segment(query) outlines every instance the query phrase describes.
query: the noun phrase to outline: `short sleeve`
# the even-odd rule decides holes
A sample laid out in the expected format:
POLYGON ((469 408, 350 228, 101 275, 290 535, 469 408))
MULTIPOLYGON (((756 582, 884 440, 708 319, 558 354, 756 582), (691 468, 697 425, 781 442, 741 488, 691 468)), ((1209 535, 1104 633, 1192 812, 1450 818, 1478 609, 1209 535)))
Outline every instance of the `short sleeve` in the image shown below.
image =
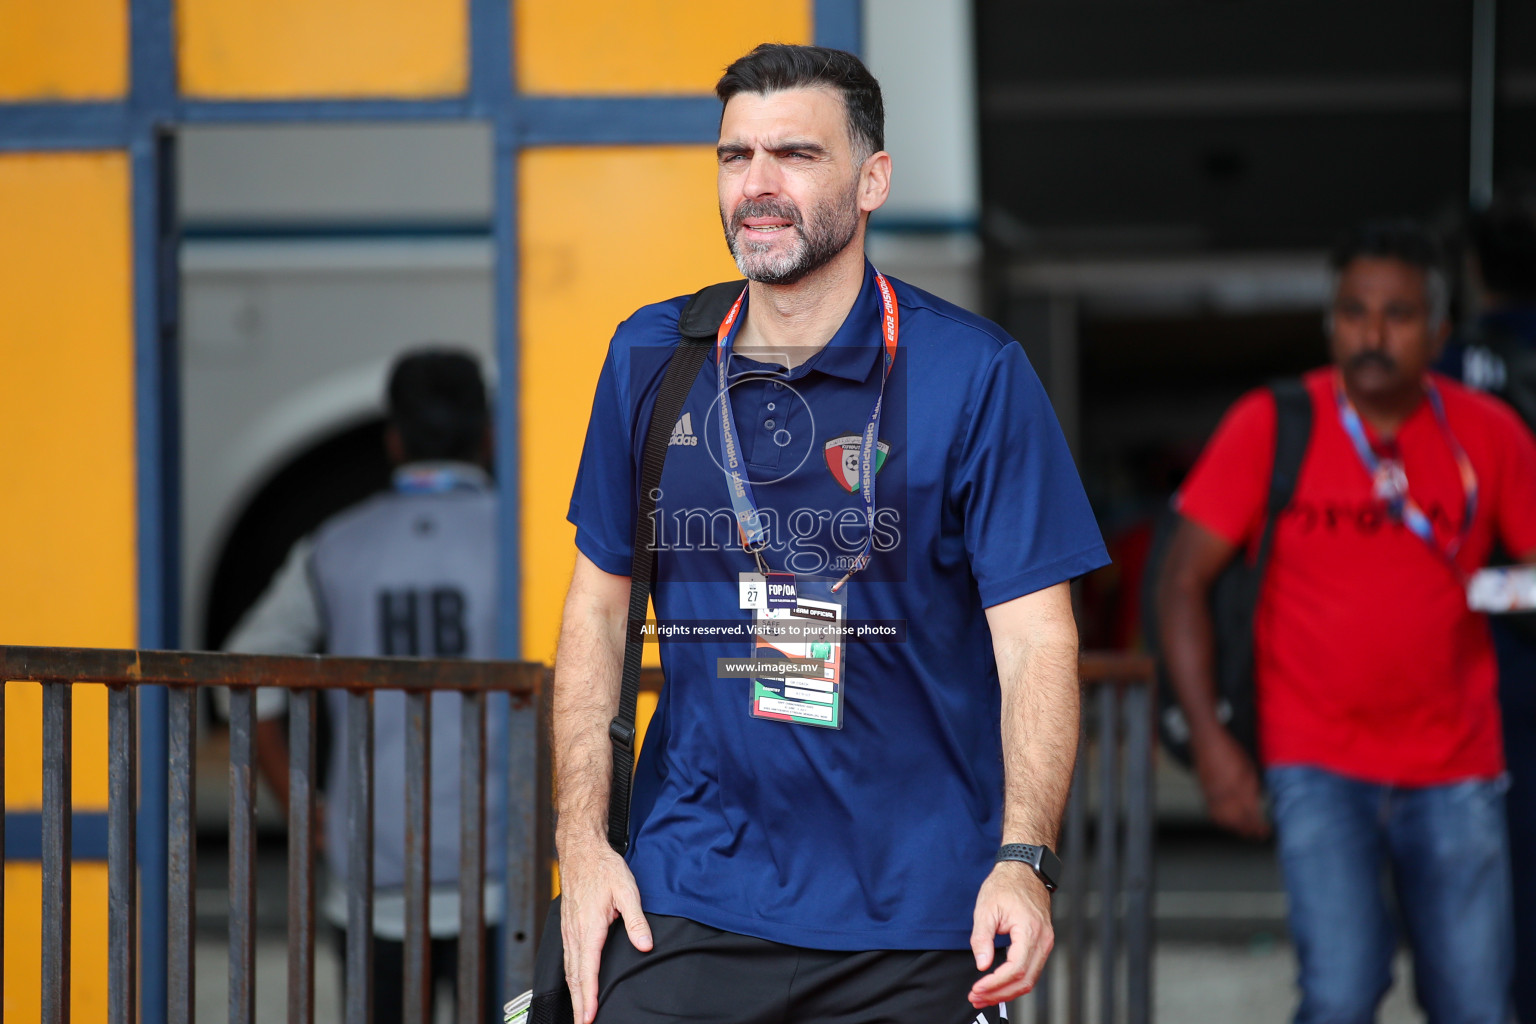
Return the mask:
MULTIPOLYGON (((257 601, 242 617, 225 641, 223 649, 234 652, 260 654, 308 654, 321 650, 324 643, 323 619, 311 574, 311 560, 314 548, 313 537, 306 537, 294 545, 285 561, 257 601)), ((262 686, 256 690, 255 715, 260 720, 276 719, 287 712, 286 690, 262 686)), ((227 721, 229 715, 228 691, 220 686, 213 691, 216 712, 227 721)))
POLYGON ((1265 388, 1245 394, 1225 415, 1173 501, 1176 511, 1235 545, 1243 546, 1256 534, 1263 522, 1276 443, 1277 411, 1272 392, 1265 388))
POLYGON ((1499 536, 1505 548, 1517 557, 1524 559, 1536 551, 1536 440, 1522 420, 1512 413, 1507 418, 1507 438, 1501 470, 1499 504, 1496 510, 1499 536))
POLYGON ((636 509, 635 473, 632 455, 631 429, 620 371, 616 366, 615 348, 611 346, 599 377, 567 519, 577 528, 576 545, 602 571, 615 575, 628 575, 631 571, 636 509))
POLYGON ((1059 425, 1045 392, 1019 344, 1009 342, 992 358, 976 400, 956 465, 954 496, 963 516, 965 545, 984 606, 990 607, 1074 578, 1107 564, 1109 560, 1096 522, 1059 425))

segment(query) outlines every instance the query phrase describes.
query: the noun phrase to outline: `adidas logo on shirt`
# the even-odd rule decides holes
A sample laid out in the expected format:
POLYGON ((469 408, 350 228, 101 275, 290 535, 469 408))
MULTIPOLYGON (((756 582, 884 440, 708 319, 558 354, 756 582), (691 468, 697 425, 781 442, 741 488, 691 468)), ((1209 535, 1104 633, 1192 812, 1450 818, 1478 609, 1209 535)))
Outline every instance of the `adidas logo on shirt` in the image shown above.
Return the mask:
POLYGON ((669 447, 675 445, 694 446, 698 445, 698 439, 693 430, 690 412, 684 412, 676 424, 669 440, 669 447))

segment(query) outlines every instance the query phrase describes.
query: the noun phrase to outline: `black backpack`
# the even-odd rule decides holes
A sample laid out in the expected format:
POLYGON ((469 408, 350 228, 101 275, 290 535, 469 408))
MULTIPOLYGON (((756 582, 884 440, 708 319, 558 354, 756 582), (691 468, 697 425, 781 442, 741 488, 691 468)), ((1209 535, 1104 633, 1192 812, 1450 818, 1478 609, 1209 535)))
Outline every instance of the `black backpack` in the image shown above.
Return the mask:
MULTIPOLYGON (((1215 580, 1210 596, 1215 643, 1215 667, 1218 695, 1218 718, 1257 761, 1257 716, 1253 672, 1253 634, 1255 613, 1279 515, 1291 501, 1308 444, 1312 419, 1312 401, 1302 381, 1293 377, 1270 383, 1277 407, 1276 453, 1271 473, 1265 521, 1254 561, 1250 562, 1241 552, 1215 580)), ((1160 516, 1154 530, 1142 586, 1142 621, 1145 643, 1154 657, 1159 655, 1157 584, 1167 553, 1168 544, 1181 517, 1170 507, 1160 516)), ((1188 724, 1160 656, 1158 660, 1158 732, 1165 747, 1175 759, 1188 767, 1192 762, 1188 724)))
MULTIPOLYGON (((1479 349, 1488 355, 1497 367, 1497 386, 1489 388, 1489 392, 1509 404, 1532 431, 1536 433, 1536 343, 1504 330, 1484 326, 1467 349, 1467 360, 1479 349)), ((1528 644, 1536 646, 1536 611, 1502 613, 1496 618, 1528 644)), ((1491 556, 1491 565, 1517 564, 1518 559, 1499 544, 1491 556)), ((1467 369, 1464 362, 1463 373, 1465 377, 1467 369)))
POLYGON ((1512 406, 1530 428, 1536 432, 1536 343, 1501 330, 1485 330, 1477 341, 1503 364, 1502 380, 1499 387, 1491 392, 1512 406))

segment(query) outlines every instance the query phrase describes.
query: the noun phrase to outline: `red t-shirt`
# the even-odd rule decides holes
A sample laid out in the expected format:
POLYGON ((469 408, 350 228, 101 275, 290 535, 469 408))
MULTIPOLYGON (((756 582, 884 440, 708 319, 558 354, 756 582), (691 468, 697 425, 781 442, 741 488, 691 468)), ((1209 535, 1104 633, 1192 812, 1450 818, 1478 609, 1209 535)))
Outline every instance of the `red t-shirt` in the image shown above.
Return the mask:
MULTIPOLYGON (((1444 558, 1401 524, 1390 521, 1337 414, 1331 367, 1305 376, 1313 407, 1312 431, 1295 495, 1277 527, 1257 613, 1255 671, 1262 757, 1266 764, 1307 764, 1366 780, 1414 786, 1494 776, 1503 770, 1495 658, 1485 617, 1468 609, 1463 583, 1444 558)), ((1513 412, 1497 400, 1436 376, 1450 428, 1475 467, 1480 492, 1472 528, 1455 560, 1462 573, 1484 566, 1496 538, 1516 554, 1536 551, 1536 441, 1513 412)), ((1275 446, 1277 413, 1272 393, 1263 388, 1247 394, 1230 409, 1175 499, 1179 512, 1234 544, 1252 548, 1262 527, 1275 446)), ((1432 520, 1442 547, 1456 538, 1464 517, 1464 494, 1452 449, 1426 400, 1397 432, 1411 496, 1432 520)))

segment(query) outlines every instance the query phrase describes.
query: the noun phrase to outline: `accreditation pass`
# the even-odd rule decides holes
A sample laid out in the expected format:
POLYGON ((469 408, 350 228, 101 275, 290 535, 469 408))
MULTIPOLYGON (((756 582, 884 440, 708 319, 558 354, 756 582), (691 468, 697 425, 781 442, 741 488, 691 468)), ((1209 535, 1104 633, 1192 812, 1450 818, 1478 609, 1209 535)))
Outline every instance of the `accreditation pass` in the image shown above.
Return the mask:
POLYGON ((752 717, 832 729, 842 729, 845 673, 845 646, 843 634, 846 618, 846 591, 832 593, 829 581, 798 578, 796 602, 792 609, 754 608, 754 660, 758 662, 785 662, 784 673, 752 678, 752 717))

